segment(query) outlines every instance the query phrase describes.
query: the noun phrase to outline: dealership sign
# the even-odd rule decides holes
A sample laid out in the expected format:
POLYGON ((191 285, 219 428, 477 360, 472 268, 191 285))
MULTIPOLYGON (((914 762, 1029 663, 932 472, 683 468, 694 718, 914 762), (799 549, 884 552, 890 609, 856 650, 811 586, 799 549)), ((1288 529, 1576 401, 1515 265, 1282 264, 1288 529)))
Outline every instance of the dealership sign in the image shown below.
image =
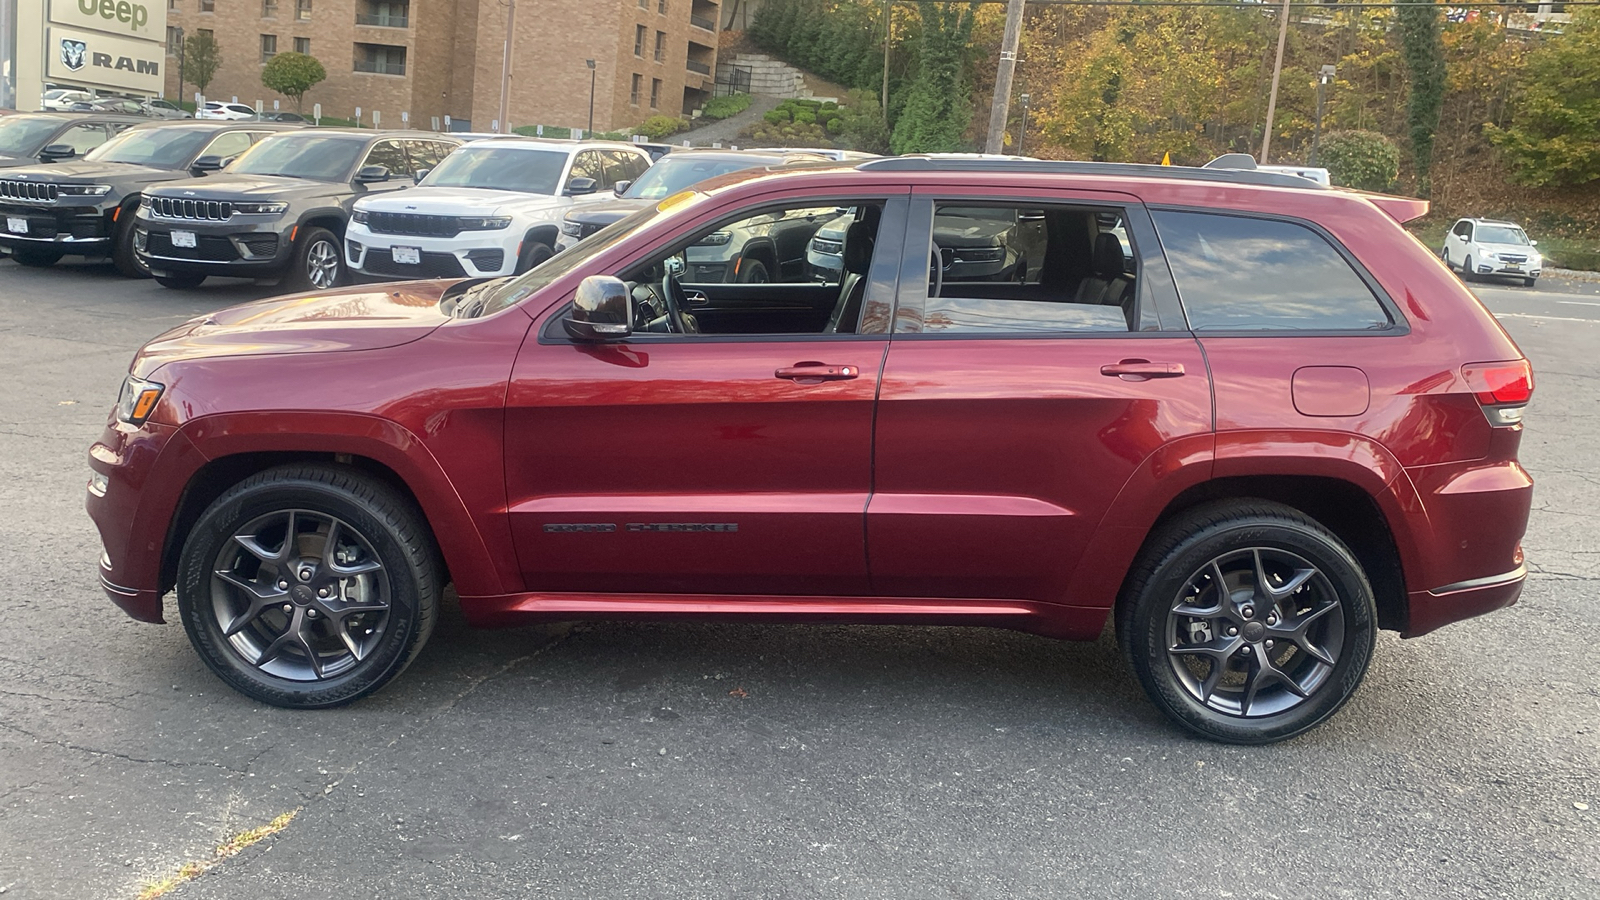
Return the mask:
POLYGON ((163 88, 164 49, 162 44, 64 28, 50 27, 46 33, 46 79, 136 93, 159 94, 163 88))
POLYGON ((76 28, 93 30, 128 37, 157 41, 165 40, 166 0, 49 0, 49 17, 51 22, 76 28))

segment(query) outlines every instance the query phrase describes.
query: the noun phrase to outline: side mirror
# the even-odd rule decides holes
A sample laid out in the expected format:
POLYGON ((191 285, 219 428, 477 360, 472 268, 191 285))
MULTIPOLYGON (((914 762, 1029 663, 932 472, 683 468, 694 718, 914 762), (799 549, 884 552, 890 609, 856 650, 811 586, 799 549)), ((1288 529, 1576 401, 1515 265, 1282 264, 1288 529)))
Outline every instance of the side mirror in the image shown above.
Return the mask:
POLYGON ((1533 246, 1538 246, 1538 241, 1536 240, 1530 240, 1530 245, 1533 246))
POLYGON ((585 195, 594 193, 597 189, 597 183, 595 179, 584 177, 576 177, 569 180, 566 190, 567 195, 572 196, 585 195))
POLYGON ((428 168, 426 168, 416 170, 413 176, 414 184, 420 184, 425 177, 432 171, 428 168))
POLYGON ((631 186, 633 182, 629 180, 617 181, 613 186, 613 191, 615 195, 620 196, 624 194, 631 186))
POLYGON ((574 340, 586 342, 601 342, 625 339, 632 333, 632 304, 626 283, 612 276, 595 275, 586 277, 579 285, 572 306, 563 319, 563 327, 574 340))
POLYGON ((74 158, 78 154, 74 148, 66 144, 52 144, 43 148, 39 156, 42 161, 47 163, 74 158))
POLYGON ((191 173, 198 177, 221 170, 226 162, 218 155, 204 155, 196 159, 191 167, 191 173))
POLYGON ((368 165, 360 168, 356 174, 354 181, 358 184, 382 183, 389 180, 390 174, 386 166, 378 165, 368 165))

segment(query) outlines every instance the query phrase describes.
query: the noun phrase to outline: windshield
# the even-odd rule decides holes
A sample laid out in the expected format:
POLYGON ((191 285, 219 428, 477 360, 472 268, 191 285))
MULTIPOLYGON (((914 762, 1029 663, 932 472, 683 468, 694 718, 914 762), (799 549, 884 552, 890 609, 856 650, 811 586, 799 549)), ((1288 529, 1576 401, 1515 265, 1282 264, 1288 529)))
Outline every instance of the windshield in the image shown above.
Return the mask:
POLYGON ((61 126, 61 121, 53 118, 39 118, 23 116, 10 116, 0 120, 0 154, 19 156, 30 156, 36 154, 43 144, 61 126))
POLYGON ((368 142, 365 138, 352 135, 293 134, 266 138, 238 158, 228 171, 233 174, 258 175, 274 175, 330 182, 344 181, 368 142))
POLYGON ((774 161, 764 159, 734 160, 698 159, 691 157, 669 157, 655 164, 636 180, 622 196, 627 199, 658 200, 679 192, 698 182, 717 176, 758 166, 769 165, 774 161))
POLYGON ((421 183, 426 186, 441 187, 498 189, 549 195, 558 193, 560 178, 568 154, 560 151, 494 147, 466 147, 453 152, 437 165, 421 183))
POLYGON ((1476 240, 1481 243, 1527 245, 1530 241, 1522 229, 1512 226, 1479 225, 1477 229, 1476 240))
POLYGON ((183 167, 197 150, 212 136, 209 132, 180 126, 180 128, 143 128, 127 130, 84 156, 86 160, 116 163, 124 163, 174 169, 183 167))
POLYGON ((584 266, 594 257, 610 248, 659 214, 659 207, 652 204, 604 228, 519 277, 491 287, 479 315, 490 315, 515 305, 565 275, 584 266))

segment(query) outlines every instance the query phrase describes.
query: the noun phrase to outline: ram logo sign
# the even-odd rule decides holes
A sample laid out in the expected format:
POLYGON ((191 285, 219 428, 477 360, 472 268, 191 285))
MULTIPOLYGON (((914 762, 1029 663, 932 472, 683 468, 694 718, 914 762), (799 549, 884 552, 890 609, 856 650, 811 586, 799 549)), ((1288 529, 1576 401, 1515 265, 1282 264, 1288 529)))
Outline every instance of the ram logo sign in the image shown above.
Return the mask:
POLYGON ((59 49, 49 56, 46 77, 52 79, 58 78, 72 85, 89 86, 136 93, 159 94, 163 87, 164 50, 160 44, 94 33, 51 28, 50 40, 59 49))

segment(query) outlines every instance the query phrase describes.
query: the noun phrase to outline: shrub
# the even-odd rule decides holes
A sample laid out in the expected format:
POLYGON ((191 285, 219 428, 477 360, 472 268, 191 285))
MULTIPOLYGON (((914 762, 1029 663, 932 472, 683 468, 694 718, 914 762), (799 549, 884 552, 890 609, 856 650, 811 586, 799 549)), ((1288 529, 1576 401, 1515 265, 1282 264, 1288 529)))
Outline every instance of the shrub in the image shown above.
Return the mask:
POLYGON ((706 103, 702 109, 702 117, 711 121, 717 121, 728 118, 742 112, 750 106, 752 101, 748 94, 739 93, 730 95, 715 97, 706 103))
POLYGON ((1392 189, 1398 175, 1400 156, 1399 148, 1389 139, 1376 131, 1335 131, 1322 138, 1319 151, 1319 162, 1328 169, 1334 184, 1360 190, 1385 191, 1392 189))
POLYGON ((539 134, 538 125, 525 125, 513 128, 513 133, 527 137, 540 137, 556 139, 566 139, 571 137, 573 129, 556 126, 543 126, 543 135, 539 134))
POLYGON ((830 135, 839 135, 843 133, 844 129, 844 122, 842 118, 838 117, 834 117, 827 120, 825 124, 825 130, 830 135))
POLYGON ((791 122, 790 112, 780 107, 769 111, 764 114, 763 119, 768 124, 776 125, 791 122))
POLYGON ((806 125, 815 124, 817 120, 815 114, 808 110, 799 110, 794 115, 794 120, 795 124, 802 124, 806 125))
POLYGON ((633 129, 634 132, 645 136, 653 140, 659 140, 689 128, 689 120, 678 117, 659 115, 650 117, 633 129))

